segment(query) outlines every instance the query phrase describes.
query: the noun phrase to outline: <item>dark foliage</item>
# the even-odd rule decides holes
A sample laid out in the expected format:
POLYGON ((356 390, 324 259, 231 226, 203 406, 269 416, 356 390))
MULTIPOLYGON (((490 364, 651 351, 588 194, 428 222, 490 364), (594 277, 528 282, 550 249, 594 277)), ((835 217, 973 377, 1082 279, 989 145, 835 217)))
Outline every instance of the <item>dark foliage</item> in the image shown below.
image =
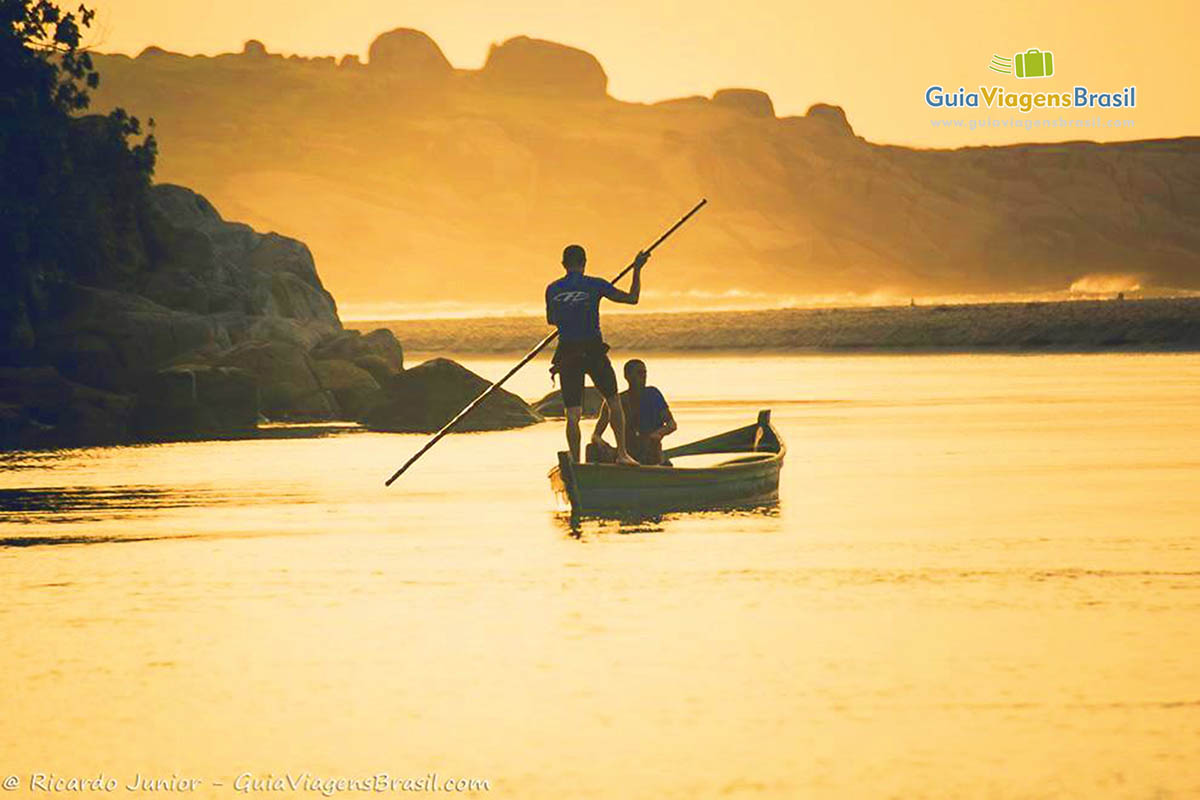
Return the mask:
POLYGON ((98 86, 100 77, 82 43, 82 33, 92 22, 93 12, 81 5, 76 12, 65 12, 49 0, 0 0, 0 357, 22 347, 23 333, 39 306, 38 297, 48 283, 62 279, 87 281, 120 256, 121 242, 129 241, 154 168, 156 145, 153 135, 142 137, 140 121, 119 109, 106 116, 81 116, 89 104, 88 90, 98 86))

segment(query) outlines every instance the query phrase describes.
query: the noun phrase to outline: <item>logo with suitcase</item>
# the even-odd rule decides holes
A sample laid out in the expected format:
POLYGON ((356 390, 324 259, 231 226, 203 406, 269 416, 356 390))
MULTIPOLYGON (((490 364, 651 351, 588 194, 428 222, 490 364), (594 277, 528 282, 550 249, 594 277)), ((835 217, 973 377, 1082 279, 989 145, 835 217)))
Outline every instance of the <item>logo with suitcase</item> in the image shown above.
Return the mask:
POLYGON ((992 71, 1004 74, 1010 74, 1022 79, 1051 77, 1054 73, 1054 60, 1052 51, 1042 51, 1035 48, 1031 48, 1026 51, 1017 53, 1010 58, 993 54, 989 67, 992 71))

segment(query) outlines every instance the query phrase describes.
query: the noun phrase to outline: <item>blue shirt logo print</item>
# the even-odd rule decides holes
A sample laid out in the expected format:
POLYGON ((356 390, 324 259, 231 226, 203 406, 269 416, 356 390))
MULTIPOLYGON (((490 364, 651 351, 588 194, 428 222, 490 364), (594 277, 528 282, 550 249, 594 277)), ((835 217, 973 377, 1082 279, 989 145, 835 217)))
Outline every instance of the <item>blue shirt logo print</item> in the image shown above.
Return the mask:
POLYGON ((547 286, 546 292, 547 320, 558 326, 560 337, 563 341, 598 340, 601 336, 598 305, 603 297, 612 298, 620 294, 609 281, 577 273, 570 273, 547 286))

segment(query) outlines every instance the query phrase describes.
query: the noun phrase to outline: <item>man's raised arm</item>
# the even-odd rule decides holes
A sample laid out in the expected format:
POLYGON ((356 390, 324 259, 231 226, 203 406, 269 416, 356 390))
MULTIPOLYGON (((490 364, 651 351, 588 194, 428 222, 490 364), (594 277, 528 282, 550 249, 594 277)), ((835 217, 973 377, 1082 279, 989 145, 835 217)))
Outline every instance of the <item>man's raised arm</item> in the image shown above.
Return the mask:
POLYGON ((641 271, 651 254, 644 252, 639 252, 634 261, 633 279, 630 290, 626 292, 613 287, 604 295, 609 299, 617 303, 630 304, 637 304, 640 298, 641 280, 641 271))

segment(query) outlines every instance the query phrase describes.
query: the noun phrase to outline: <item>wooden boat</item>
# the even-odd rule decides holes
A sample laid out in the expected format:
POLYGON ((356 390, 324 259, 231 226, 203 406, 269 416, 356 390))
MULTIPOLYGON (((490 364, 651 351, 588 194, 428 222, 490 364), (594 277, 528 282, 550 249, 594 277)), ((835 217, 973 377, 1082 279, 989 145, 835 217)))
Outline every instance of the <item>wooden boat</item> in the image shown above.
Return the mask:
POLYGON ((558 453, 559 464, 548 475, 555 493, 568 502, 575 514, 630 513, 744 506, 770 503, 778 499, 778 483, 786 447, 770 421, 770 410, 762 410, 754 424, 669 449, 664 453, 670 460, 696 455, 730 454, 732 458, 707 466, 630 466, 602 463, 573 464, 567 452, 558 453))

